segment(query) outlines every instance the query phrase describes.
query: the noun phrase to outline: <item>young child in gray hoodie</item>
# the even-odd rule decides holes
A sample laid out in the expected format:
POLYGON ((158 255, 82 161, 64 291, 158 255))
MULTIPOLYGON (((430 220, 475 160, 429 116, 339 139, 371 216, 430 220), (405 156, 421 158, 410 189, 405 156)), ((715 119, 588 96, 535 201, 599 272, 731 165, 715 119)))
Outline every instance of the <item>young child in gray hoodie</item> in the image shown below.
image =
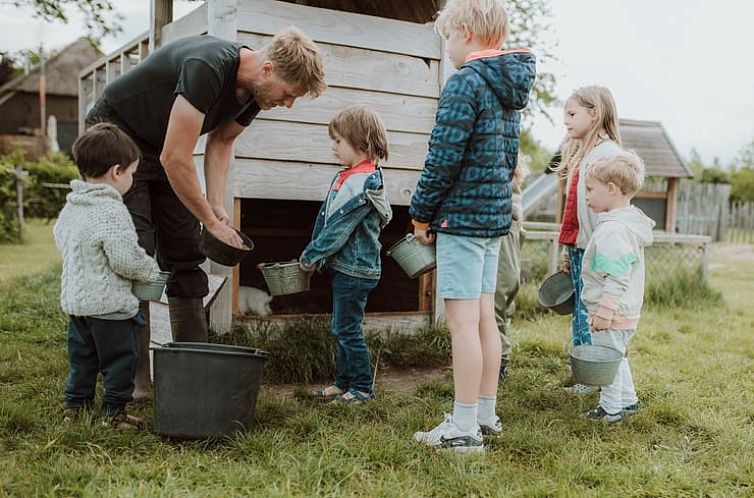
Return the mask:
POLYGON ((644 177, 644 164, 634 152, 621 152, 598 160, 589 167, 586 178, 587 203, 598 216, 595 229, 585 249, 582 273, 584 285, 581 297, 587 309, 592 332, 592 344, 606 346, 619 350, 624 356, 614 380, 610 385, 602 387, 598 406, 586 414, 587 418, 611 423, 620 422, 625 415, 635 413, 641 406, 636 393, 626 353, 627 347, 636 330, 640 316, 644 290, 644 248, 652 244, 654 222, 639 209, 630 205, 630 201, 641 188, 644 177))

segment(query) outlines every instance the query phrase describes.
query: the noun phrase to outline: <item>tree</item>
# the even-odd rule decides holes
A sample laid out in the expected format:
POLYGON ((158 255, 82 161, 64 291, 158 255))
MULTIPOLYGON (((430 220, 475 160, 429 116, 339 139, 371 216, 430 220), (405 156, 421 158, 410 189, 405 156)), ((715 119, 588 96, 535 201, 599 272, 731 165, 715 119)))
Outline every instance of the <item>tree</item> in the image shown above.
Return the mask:
POLYGON ((58 21, 66 24, 70 21, 66 11, 69 7, 74 7, 84 16, 86 28, 91 38, 98 39, 110 35, 116 34, 122 31, 119 21, 124 18, 115 13, 112 0, 12 0, 17 7, 27 7, 33 10, 36 16, 50 22, 58 21), (106 20, 106 16, 113 18, 106 20))
POLYGON ((15 62, 13 58, 8 55, 9 54, 0 54, 0 86, 4 85, 7 82, 13 78, 13 74, 15 66, 15 62))

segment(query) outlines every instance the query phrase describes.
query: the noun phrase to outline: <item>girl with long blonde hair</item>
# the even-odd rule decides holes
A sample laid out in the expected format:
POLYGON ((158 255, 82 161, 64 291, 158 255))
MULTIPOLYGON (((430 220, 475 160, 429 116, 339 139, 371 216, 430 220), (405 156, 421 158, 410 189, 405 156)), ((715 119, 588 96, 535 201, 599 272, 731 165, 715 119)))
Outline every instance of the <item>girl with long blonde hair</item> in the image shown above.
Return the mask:
MULTIPOLYGON (((597 159, 620 152, 621 148, 616 105, 610 90, 600 86, 586 86, 575 91, 566 102, 564 120, 567 131, 567 136, 561 148, 561 161, 555 170, 567 180, 566 199, 559 238, 559 242, 564 245, 562 270, 571 274, 575 291, 575 303, 572 318, 572 345, 591 344, 591 334, 587 311, 580 297, 583 284, 581 275, 584 250, 596 224, 596 215, 587 204, 585 184, 586 171, 597 159)), ((596 388, 576 384, 571 387, 571 391, 578 394, 593 392, 596 388)))

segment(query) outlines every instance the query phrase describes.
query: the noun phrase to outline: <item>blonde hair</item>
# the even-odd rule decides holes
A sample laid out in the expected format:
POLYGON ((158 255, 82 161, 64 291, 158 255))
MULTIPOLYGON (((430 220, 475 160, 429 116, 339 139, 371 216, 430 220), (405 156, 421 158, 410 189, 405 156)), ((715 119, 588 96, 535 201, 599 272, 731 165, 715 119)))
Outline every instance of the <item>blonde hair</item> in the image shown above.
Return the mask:
POLYGON ((461 29, 464 24, 468 27, 469 31, 478 37, 483 45, 489 48, 500 49, 508 33, 508 16, 501 0, 448 0, 435 22, 435 28, 441 36, 448 38, 451 29, 461 29))
POLYGON ((621 190, 622 194, 632 196, 638 192, 642 187, 645 175, 645 167, 643 162, 639 156, 633 151, 623 151, 614 155, 601 158, 595 161, 588 169, 587 174, 604 184, 611 182, 621 190))
POLYGON ((516 167, 514 170, 511 181, 519 188, 523 188, 524 181, 530 173, 530 170, 528 166, 530 159, 522 154, 519 153, 516 167))
POLYGON ((621 141, 618 124, 617 109, 614 99, 609 89, 599 86, 587 86, 578 89, 568 98, 584 108, 594 111, 596 118, 591 129, 587 132, 586 136, 580 139, 567 138, 561 147, 561 161, 555 170, 562 176, 566 176, 573 166, 584 159, 587 154, 601 141, 607 139, 621 145, 621 141))
POLYGON ((388 160, 388 145, 387 132, 383 122, 379 115, 368 106, 357 104, 348 106, 337 114, 329 123, 328 130, 330 137, 334 139, 334 132, 348 142, 353 148, 366 153, 370 160, 375 161, 379 159, 388 160))
POLYGON ((323 65, 319 49, 315 43, 305 34, 294 26, 290 26, 279 31, 268 44, 263 47, 264 56, 275 64, 277 74, 285 81, 289 83, 296 83, 302 85, 305 94, 315 97, 320 96, 326 88, 323 65))

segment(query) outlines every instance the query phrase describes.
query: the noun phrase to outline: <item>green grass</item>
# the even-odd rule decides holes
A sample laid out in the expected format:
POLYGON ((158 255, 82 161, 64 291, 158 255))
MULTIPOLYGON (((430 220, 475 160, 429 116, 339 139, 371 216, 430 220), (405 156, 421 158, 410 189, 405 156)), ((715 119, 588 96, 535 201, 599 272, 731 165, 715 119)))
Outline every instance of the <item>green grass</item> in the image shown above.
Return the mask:
POLYGON ((54 243, 52 232, 54 220, 48 224, 45 220, 32 219, 27 221, 25 228, 24 241, 20 244, 0 244, 0 283, 4 283, 14 278, 25 275, 36 274, 60 263, 60 256, 54 243))
MULTIPOLYGON (((568 373, 565 344, 570 334, 568 318, 545 315, 513 323, 514 354, 510 379, 499 391, 498 411, 506 426, 502 437, 488 444, 485 456, 466 458, 434 451, 411 443, 411 432, 434 425, 451 406, 453 388, 449 381, 424 383, 409 395, 383 391, 376 402, 362 407, 330 406, 299 398, 281 398, 265 387, 256 409, 256 426, 249 433, 224 441, 183 442, 166 440, 148 432, 130 433, 99 429, 95 420, 84 420, 65 427, 60 420, 61 397, 66 371, 65 318, 58 309, 58 277, 55 270, 0 285, 0 455, 0 496, 190 496, 213 497, 242 496, 613 497, 751 497, 754 478, 754 333, 754 265, 724 260, 711 271, 712 286, 723 293, 724 302, 697 301, 693 306, 673 307, 654 305, 647 308, 630 353, 635 380, 646 409, 621 425, 609 426, 587 422, 580 415, 594 405, 596 398, 573 398, 559 388, 568 373)), ((382 345, 405 353, 407 363, 414 361, 422 349, 415 343, 382 345)), ((134 411, 151 422, 151 409, 142 406, 134 411)), ((302 324, 291 340, 301 341, 308 330, 302 324)), ((294 361, 291 357, 279 356, 281 363, 294 361)))

